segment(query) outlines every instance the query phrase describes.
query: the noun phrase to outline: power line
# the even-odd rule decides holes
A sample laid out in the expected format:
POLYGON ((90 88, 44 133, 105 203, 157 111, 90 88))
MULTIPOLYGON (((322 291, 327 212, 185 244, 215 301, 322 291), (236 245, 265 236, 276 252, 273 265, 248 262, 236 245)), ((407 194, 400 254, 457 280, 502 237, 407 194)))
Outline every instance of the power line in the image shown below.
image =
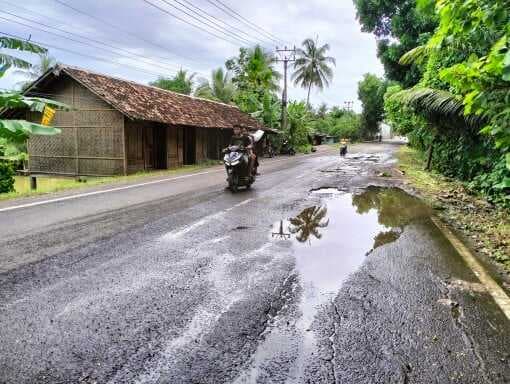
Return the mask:
MULTIPOLYGON (((159 48, 168 51, 168 48, 149 40, 132 33, 130 31, 120 27, 105 20, 97 17, 91 14, 72 6, 68 4, 62 0, 53 0, 61 5, 90 18, 97 22, 105 24, 111 28, 122 32, 139 40, 159 48)), ((175 56, 180 57, 195 63, 200 64, 192 58, 171 52, 170 53, 175 56)))
POLYGON ((284 41, 278 38, 272 34, 268 32, 259 26, 253 23, 245 18, 237 12, 219 0, 214 0, 214 2, 211 0, 206 0, 215 7, 219 9, 223 12, 237 20, 243 23, 258 33, 262 33, 265 35, 271 40, 276 43, 285 43, 284 41))
POLYGON ((47 43, 35 41, 31 39, 27 39, 23 37, 16 35, 0 31, 0 34, 11 37, 17 39, 31 42, 46 48, 50 48, 55 49, 91 59, 108 63, 112 63, 116 65, 121 65, 121 66, 135 69, 139 72, 149 74, 153 76, 161 76, 161 74, 149 71, 144 68, 138 66, 122 63, 115 61, 110 60, 100 57, 86 54, 78 52, 47 43))
MULTIPOLYGON (((237 46, 240 44, 237 42, 221 36, 202 27, 193 23, 192 23, 181 17, 156 4, 153 3, 149 0, 141 0, 145 3, 157 9, 162 12, 171 16, 186 24, 194 27, 204 32, 217 38, 230 43, 237 46)), ((55 1, 59 1, 61 0, 57 0, 55 1)))
MULTIPOLYGON (((246 32, 239 28, 233 25, 228 23, 221 19, 211 14, 199 7, 195 5, 190 1, 186 0, 181 0, 183 1, 190 6, 194 8, 206 16, 203 16, 217 21, 242 34, 252 39, 257 40, 261 43, 263 44, 267 44, 268 40, 265 40, 246 32)), ((173 0, 181 4, 183 4, 178 0, 173 0)))
POLYGON ((160 0, 171 7, 183 13, 191 18, 196 21, 230 37, 234 38, 244 44, 253 44, 253 42, 246 39, 239 35, 234 32, 230 32, 229 30, 215 22, 211 22, 205 18, 197 12, 191 8, 187 6, 178 0, 173 0, 179 4, 186 9, 193 13, 191 14, 184 10, 172 4, 166 0, 160 0), (198 16, 193 16, 193 14, 197 15, 198 16), (206 20, 205 22, 202 20, 206 20))
MULTIPOLYGON (((148 64, 157 67, 159 67, 167 71, 169 70, 173 72, 177 71, 180 68, 174 67, 170 67, 152 62, 152 59, 133 53, 127 50, 109 45, 96 40, 87 38, 61 29, 56 27, 47 26, 46 24, 35 21, 4 11, 0 11, 1 12, 33 23, 37 23, 45 27, 56 30, 88 40, 93 41, 95 45, 86 42, 80 41, 64 35, 43 29, 39 27, 30 25, 0 16, 0 19, 32 29, 38 30, 48 34, 52 35, 87 46, 88 46, 98 49, 97 45, 99 44, 111 47, 117 50, 126 52, 127 56, 120 56, 130 59, 137 59, 142 60, 148 64)), ((119 52, 104 48, 99 48, 105 51, 119 56, 119 52)))
MULTIPOLYGON (((72 35, 76 36, 82 39, 91 41, 98 44, 125 52, 130 55, 135 55, 138 57, 145 58, 151 61, 155 61, 154 58, 155 58, 167 61, 170 66, 174 67, 174 69, 179 69, 180 65, 171 61, 167 58, 155 55, 150 55, 153 57, 148 57, 143 55, 134 53, 122 47, 104 42, 90 37, 65 30, 64 29, 45 24, 37 20, 30 19, 5 11, 1 11, 17 18, 44 26, 48 28, 56 30, 72 35)), ((52 18, 40 13, 17 5, 5 0, 2 2, 9 4, 13 8, 22 10, 22 11, 31 13, 35 15, 43 18, 47 20, 52 20, 58 23, 62 23, 62 20, 52 18)))

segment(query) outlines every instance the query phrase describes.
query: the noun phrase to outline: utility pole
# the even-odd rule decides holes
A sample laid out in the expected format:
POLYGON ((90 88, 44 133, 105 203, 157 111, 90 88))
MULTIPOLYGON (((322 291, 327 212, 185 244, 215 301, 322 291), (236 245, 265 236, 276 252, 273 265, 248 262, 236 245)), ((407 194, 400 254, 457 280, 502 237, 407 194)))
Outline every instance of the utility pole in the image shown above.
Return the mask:
POLYGON ((295 61, 296 50, 295 45, 293 49, 288 49, 286 45, 283 49, 276 48, 277 55, 276 62, 283 62, 284 70, 284 85, 282 95, 282 101, 281 124, 281 130, 285 130, 287 126, 287 75, 288 63, 295 61))
POLYGON ((353 106, 354 102, 352 101, 344 101, 344 110, 348 111, 352 111, 353 110, 353 106))

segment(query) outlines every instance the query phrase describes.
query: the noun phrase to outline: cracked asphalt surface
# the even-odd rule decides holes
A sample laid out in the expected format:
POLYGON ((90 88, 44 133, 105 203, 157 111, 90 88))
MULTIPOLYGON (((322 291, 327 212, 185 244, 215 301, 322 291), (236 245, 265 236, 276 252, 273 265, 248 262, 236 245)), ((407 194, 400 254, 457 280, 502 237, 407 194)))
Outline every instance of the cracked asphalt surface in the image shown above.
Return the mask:
POLYGON ((488 293, 428 217, 430 213, 416 199, 395 188, 368 188, 401 186, 399 177, 377 177, 391 165, 395 144, 364 144, 353 146, 348 157, 342 160, 331 150, 321 148, 317 154, 263 161, 262 174, 251 190, 234 194, 224 190, 224 176, 220 167, 198 176, 0 213, 2 233, 0 243, 0 383, 474 383, 510 383, 510 324, 488 293))

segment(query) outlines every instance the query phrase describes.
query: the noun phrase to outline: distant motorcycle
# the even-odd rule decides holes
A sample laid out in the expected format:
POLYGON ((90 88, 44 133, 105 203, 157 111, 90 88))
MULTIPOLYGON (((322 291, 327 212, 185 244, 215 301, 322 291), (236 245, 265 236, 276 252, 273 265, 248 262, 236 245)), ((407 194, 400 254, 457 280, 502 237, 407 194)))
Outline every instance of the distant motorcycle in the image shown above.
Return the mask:
POLYGON ((340 147, 340 155, 341 157, 345 157, 347 153, 347 146, 346 144, 342 144, 340 147))
POLYGON ((228 188, 233 192, 237 192, 240 187, 246 187, 248 190, 255 181, 256 177, 252 171, 252 166, 248 152, 249 151, 241 146, 230 146, 224 150, 224 157, 223 159, 227 174, 228 188))
POLYGON ((280 151, 281 154, 287 154, 292 156, 296 154, 295 150, 287 140, 285 140, 282 144, 280 151))

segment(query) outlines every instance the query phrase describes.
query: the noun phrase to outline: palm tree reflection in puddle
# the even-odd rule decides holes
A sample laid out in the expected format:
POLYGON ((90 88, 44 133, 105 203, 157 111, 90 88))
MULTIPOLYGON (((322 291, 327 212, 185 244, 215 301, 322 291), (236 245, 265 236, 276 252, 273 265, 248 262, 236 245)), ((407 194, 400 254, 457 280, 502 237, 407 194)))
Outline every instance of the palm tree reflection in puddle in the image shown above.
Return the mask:
POLYGON ((327 227, 329 223, 329 219, 325 219, 327 212, 327 206, 313 206, 305 209, 294 218, 289 219, 290 224, 289 229, 290 233, 295 235, 296 240, 302 243, 308 241, 311 245, 311 236, 313 236, 317 239, 321 239, 323 235, 319 232, 319 228, 323 228, 327 227))
POLYGON ((385 227, 390 229, 387 231, 382 231, 374 237, 374 243, 372 249, 367 252, 367 256, 377 248, 383 245, 394 242, 399 239, 404 230, 405 226, 418 219, 430 216, 430 211, 428 207, 417 198, 408 194, 402 190, 397 188, 389 188, 369 187, 363 193, 353 196, 352 203, 356 208, 357 214, 364 214, 372 210, 376 210, 378 217, 378 222, 385 227))

